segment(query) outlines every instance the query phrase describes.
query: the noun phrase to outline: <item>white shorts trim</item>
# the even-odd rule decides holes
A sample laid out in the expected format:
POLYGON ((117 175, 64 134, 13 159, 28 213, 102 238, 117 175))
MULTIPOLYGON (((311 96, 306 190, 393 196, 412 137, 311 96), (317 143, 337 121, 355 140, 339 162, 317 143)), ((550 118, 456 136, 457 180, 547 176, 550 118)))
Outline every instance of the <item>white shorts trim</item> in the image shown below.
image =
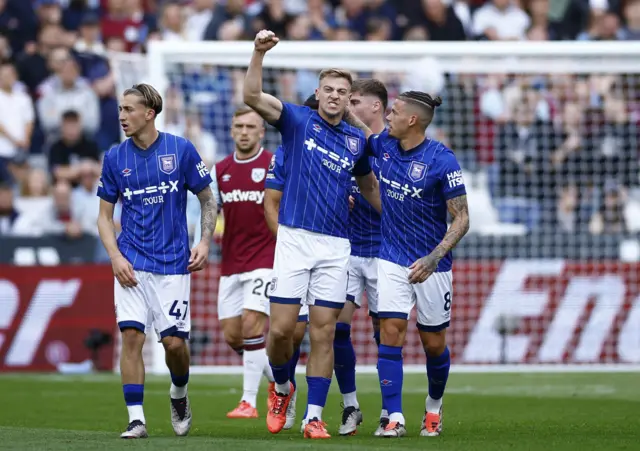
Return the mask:
POLYGON ((227 276, 222 276, 219 283, 218 302, 218 319, 221 320, 241 316, 244 309, 254 311, 269 315, 269 300, 268 293, 271 282, 272 274, 272 269, 257 269, 249 272, 227 276))
POLYGON ((438 331, 448 327, 450 323, 453 292, 452 287, 452 272, 435 272, 425 282, 418 284, 409 284, 408 277, 410 272, 408 268, 383 260, 379 260, 378 267, 378 314, 380 318, 397 318, 408 319, 415 304, 417 311, 417 324, 419 329, 423 331, 438 331))
POLYGON ((367 300, 370 316, 377 317, 378 307, 378 291, 377 287, 378 283, 378 258, 373 258, 361 257, 351 255, 349 263, 349 274, 346 300, 353 302, 359 308, 361 307, 363 295, 366 290, 367 300))
POLYGON ((120 329, 133 328, 145 333, 152 325, 155 330, 159 340, 167 336, 175 336, 188 339, 191 325, 190 314, 190 274, 162 275, 141 271, 134 271, 137 282, 137 286, 130 288, 123 288, 115 278, 114 281, 114 297, 117 323, 120 329))
POLYGON ((280 225, 278 229, 274 266, 274 273, 271 283, 269 296, 271 302, 286 304, 302 304, 322 306, 336 308, 342 308, 346 299, 346 292, 348 276, 348 265, 350 253, 350 245, 347 239, 330 236, 280 225))

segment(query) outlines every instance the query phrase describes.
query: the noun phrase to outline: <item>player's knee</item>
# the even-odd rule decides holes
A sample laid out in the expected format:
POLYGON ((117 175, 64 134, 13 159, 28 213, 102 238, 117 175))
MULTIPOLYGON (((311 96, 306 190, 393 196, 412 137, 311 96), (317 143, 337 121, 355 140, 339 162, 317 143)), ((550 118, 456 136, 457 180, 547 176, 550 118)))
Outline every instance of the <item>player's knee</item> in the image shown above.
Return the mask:
POLYGON ((394 318, 386 318, 380 321, 380 329, 381 343, 390 346, 403 346, 405 338, 407 325, 407 321, 394 318))
POLYGON ((131 328, 127 328, 121 331, 122 343, 122 352, 128 354, 132 354, 141 353, 145 340, 145 335, 141 330, 131 328))
POLYGON ((162 339, 162 343, 166 353, 170 355, 175 355, 180 354, 186 351, 186 343, 184 339, 179 337, 169 336, 162 339))
POLYGON ((262 313, 254 311, 249 310, 245 310, 243 314, 242 323, 242 333, 244 338, 249 338, 258 336, 263 335, 266 321, 266 316, 262 313))
POLYGON ((444 351, 446 347, 446 330, 443 330, 435 332, 421 332, 421 339, 425 353, 429 356, 440 356, 444 351))
POLYGON ((324 345, 330 346, 332 349, 335 335, 335 323, 327 322, 328 323, 316 324, 310 324, 309 329, 309 337, 312 344, 316 347, 324 345))
POLYGON ((241 325, 240 317, 237 318, 225 319, 221 321, 222 330, 225 341, 231 348, 236 349, 243 347, 242 323, 241 325))

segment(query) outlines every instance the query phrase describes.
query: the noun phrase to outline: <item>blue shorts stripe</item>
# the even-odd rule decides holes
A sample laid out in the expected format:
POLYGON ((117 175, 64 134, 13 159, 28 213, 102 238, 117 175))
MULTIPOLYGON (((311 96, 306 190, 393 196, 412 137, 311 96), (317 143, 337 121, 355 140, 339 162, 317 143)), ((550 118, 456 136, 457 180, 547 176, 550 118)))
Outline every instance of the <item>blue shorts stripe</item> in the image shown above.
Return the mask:
POLYGON ((346 300, 352 302, 356 303, 355 302, 355 296, 353 295, 347 294, 346 296, 346 300))
POLYGON ((445 329, 449 327, 450 323, 450 321, 446 321, 446 322, 439 325, 433 326, 424 325, 417 323, 417 328, 422 332, 438 332, 445 329))
POLYGON ((324 300, 316 299, 313 305, 321 307, 325 307, 337 309, 342 309, 344 306, 344 302, 337 302, 324 300))
POLYGON ((118 322, 118 326, 121 331, 127 328, 131 328, 136 329, 144 333, 146 328, 144 324, 137 321, 120 321, 122 322, 118 322))
POLYGON ((378 316, 380 319, 391 318, 401 319, 408 320, 408 314, 403 312, 378 312, 378 316))
POLYGON ((369 316, 373 318, 379 318, 379 314, 377 312, 369 311, 369 316))
POLYGON ((288 298, 284 297, 270 296, 269 300, 270 300, 271 303, 283 304, 287 304, 291 305, 296 304, 300 304, 301 302, 301 298, 288 298))
POLYGON ((297 321, 298 322, 303 322, 307 323, 309 318, 309 315, 299 315, 297 321))
POLYGON ((185 339, 189 339, 189 332, 179 331, 176 326, 172 326, 160 333, 160 338, 162 339, 166 337, 171 336, 180 338, 185 339))

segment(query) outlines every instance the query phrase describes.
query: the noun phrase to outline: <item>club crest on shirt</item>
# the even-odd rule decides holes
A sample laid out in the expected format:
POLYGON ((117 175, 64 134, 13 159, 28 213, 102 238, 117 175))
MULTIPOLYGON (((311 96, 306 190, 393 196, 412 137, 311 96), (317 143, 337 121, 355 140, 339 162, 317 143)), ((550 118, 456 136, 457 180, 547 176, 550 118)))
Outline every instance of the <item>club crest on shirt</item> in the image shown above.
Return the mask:
POLYGON ((409 171, 409 177, 413 182, 417 182, 423 179, 425 175, 426 171, 426 166, 424 163, 413 161, 410 166, 409 171))
POLYGON ((262 181, 264 178, 266 174, 266 170, 263 168, 253 168, 252 170, 251 177, 253 181, 257 183, 262 181))
POLYGON ((347 136, 346 139, 347 147, 350 152, 355 155, 357 155, 359 147, 359 138, 347 136))
POLYGON ((175 171, 177 166, 176 163, 176 154, 170 154, 168 155, 161 155, 158 157, 159 165, 159 170, 165 174, 169 175, 175 171))

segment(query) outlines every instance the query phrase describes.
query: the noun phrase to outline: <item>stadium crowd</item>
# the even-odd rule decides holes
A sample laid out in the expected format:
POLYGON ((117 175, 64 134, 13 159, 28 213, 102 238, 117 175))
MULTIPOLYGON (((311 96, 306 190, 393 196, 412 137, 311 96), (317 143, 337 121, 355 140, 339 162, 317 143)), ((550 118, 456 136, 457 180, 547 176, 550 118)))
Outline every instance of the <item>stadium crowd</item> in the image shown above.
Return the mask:
MULTIPOLYGON (((121 139, 118 119, 116 83, 108 52, 145 52, 148 41, 156 39, 177 41, 253 39, 255 32, 266 27, 287 40, 373 41, 392 40, 433 41, 487 40, 633 40, 640 37, 640 0, 195 0, 189 1, 117 0, 0 0, 0 236, 39 236, 62 233, 71 239, 85 234, 96 235, 97 201, 95 197, 102 153, 121 139)), ((614 76, 583 74, 526 76, 518 75, 443 75, 439 90, 444 102, 429 133, 453 147, 465 169, 472 205, 472 232, 484 229, 496 234, 548 229, 597 234, 622 234, 639 230, 638 169, 638 122, 640 118, 640 79, 637 74, 614 76)), ((191 138, 209 166, 234 150, 228 134, 229 115, 239 100, 238 84, 243 77, 235 71, 204 66, 170 70, 171 87, 165 97, 165 130, 191 138)), ((304 71, 275 73, 265 83, 284 100, 302 102, 316 85, 316 74, 304 71)), ((403 87, 402 75, 371 73, 387 82, 392 99, 403 87)), ((265 145, 275 149, 275 134, 269 134, 265 145)))

